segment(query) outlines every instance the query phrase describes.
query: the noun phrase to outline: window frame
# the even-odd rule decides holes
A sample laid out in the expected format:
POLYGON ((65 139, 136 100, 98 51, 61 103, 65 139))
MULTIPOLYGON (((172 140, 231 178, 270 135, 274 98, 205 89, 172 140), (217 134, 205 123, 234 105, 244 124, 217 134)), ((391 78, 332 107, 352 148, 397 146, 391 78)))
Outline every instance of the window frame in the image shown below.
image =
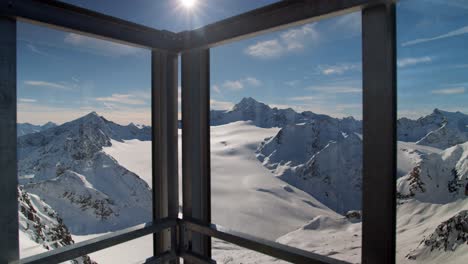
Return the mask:
POLYGON ((176 33, 154 29, 60 2, 48 0, 21 0, 11 1, 1 0, 0 5, 0 67, 0 119, 0 166, 2 173, 0 180, 0 201, 4 209, 0 218, 0 263, 48 263, 68 260, 138 238, 150 234, 154 234, 154 256, 145 263, 178 263, 180 256, 188 263, 213 263, 211 256, 211 238, 213 237, 281 259, 296 263, 348 263, 226 229, 211 223, 209 104, 210 69, 209 64, 210 48, 249 37, 356 11, 362 11, 363 89, 363 200, 362 263, 395 263, 396 191, 396 63, 395 1, 391 0, 285 0, 194 30, 176 33), (19 260, 17 195, 16 132, 16 21, 24 21, 145 48, 152 51, 152 125, 153 129, 152 152, 153 182, 153 222, 119 231, 100 237, 19 260), (178 132, 177 99, 178 56, 182 57, 182 156, 183 218, 178 217, 179 204, 178 195, 178 132))

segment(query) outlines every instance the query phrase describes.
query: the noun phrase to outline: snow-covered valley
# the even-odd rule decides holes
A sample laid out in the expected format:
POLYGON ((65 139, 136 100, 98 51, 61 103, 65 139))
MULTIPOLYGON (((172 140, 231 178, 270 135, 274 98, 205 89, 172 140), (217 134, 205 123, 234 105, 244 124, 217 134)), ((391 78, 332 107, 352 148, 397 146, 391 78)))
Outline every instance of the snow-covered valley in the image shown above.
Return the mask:
MULTIPOLYGON (((239 231, 354 263, 360 263, 361 239, 361 181, 362 149, 361 122, 352 118, 337 119, 309 112, 297 113, 290 109, 276 109, 260 103, 251 98, 245 98, 229 112, 213 111, 211 133, 212 222, 239 231)), ((121 126, 92 113, 75 121, 19 137, 19 179, 24 193, 38 206, 33 211, 41 213, 36 219, 41 221, 47 230, 63 222, 62 237, 72 236, 74 242, 82 241, 102 234, 149 221, 151 214, 151 131, 149 127, 121 126), (44 215, 43 208, 49 208, 50 215, 44 215)), ((468 258, 468 196, 465 189, 468 183, 467 116, 461 113, 450 113, 435 109, 432 114, 417 120, 400 119, 398 154, 397 263, 459 263, 468 258)), ((151 256, 152 240, 149 236, 89 255, 90 259, 99 263, 135 263, 151 256)), ((280 262, 269 257, 214 239, 213 255, 219 263, 265 263, 280 262)), ((24 214, 20 229, 21 257, 45 251, 55 240, 47 236, 42 237, 33 223, 27 222, 28 214, 24 214)))

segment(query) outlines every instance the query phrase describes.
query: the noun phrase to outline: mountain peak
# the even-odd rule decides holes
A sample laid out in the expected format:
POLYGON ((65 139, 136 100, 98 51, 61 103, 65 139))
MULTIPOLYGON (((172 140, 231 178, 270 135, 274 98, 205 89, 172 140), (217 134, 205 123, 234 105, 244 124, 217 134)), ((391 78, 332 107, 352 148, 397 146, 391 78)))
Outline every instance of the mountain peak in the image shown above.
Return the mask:
POLYGON ((235 105, 233 109, 235 110, 246 109, 246 108, 262 106, 268 107, 268 106, 258 101, 251 97, 244 97, 240 102, 235 105))

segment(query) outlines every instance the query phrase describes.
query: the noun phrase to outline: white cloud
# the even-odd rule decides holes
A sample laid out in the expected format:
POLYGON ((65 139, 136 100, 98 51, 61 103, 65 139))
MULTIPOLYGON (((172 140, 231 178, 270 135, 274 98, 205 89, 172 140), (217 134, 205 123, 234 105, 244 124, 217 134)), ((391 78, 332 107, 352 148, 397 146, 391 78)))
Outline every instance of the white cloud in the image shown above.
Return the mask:
POLYGON ((295 51, 304 49, 304 45, 312 41, 318 41, 319 35, 315 28, 315 24, 308 24, 298 28, 292 29, 285 32, 280 35, 280 37, 287 51, 295 51))
POLYGON ((411 57, 399 59, 397 62, 398 67, 402 67, 401 68, 418 64, 424 64, 432 62, 432 58, 428 56, 423 56, 425 57, 415 57, 413 58, 411 57))
MULTIPOLYGON (((229 80, 225 81, 222 85, 223 88, 231 90, 241 90, 245 88, 246 86, 257 87, 262 85, 261 81, 253 77, 247 77, 242 79, 236 80, 229 80)), ((216 93, 220 93, 219 86, 215 85, 214 84, 213 89, 216 93), (216 88, 217 89, 219 90, 217 92, 216 88)))
POLYGON ((134 55, 142 51, 141 49, 134 47, 113 42, 103 40, 89 37, 73 33, 67 33, 64 39, 64 42, 80 48, 83 48, 88 51, 94 54, 108 56, 114 56, 118 57, 123 56, 134 55))
POLYGON ((463 87, 458 87, 456 88, 449 88, 436 90, 432 90, 431 92, 432 94, 443 95, 449 95, 460 94, 464 94, 465 92, 465 88, 463 87))
POLYGON ((402 43, 402 46, 409 46, 418 44, 447 38, 468 34, 468 26, 464 26, 464 27, 451 31, 448 32, 444 34, 439 35, 434 37, 426 38, 421 38, 409 41, 402 43))
POLYGON ((283 83, 286 85, 291 86, 295 86, 299 84, 300 82, 301 84, 301 80, 290 80, 292 81, 287 81, 283 83))
POLYGON ((24 84, 29 86, 33 86, 37 87, 54 89, 61 90, 71 90, 71 87, 58 83, 44 81, 26 80, 28 81, 24 81, 24 84))
POLYGON ((305 46, 311 43, 316 42, 319 38, 319 33, 315 28, 315 24, 308 24, 298 28, 291 29, 283 33, 277 38, 269 40, 257 42, 257 43, 248 47, 245 51, 245 53, 253 57, 264 59, 277 58, 291 52, 295 52, 303 50, 305 46))
POLYGON ((305 89, 308 90, 324 93, 335 94, 357 93, 362 93, 362 88, 351 86, 312 86, 305 89))
POLYGON ((320 65, 317 67, 319 72, 322 74, 327 75, 333 75, 337 74, 340 75, 348 71, 357 71, 361 69, 361 63, 339 63, 341 64, 331 65, 320 65))
POLYGON ((227 89, 234 90, 240 90, 244 88, 244 87, 243 83, 239 80, 231 81, 228 80, 223 83, 223 87, 227 89))
POLYGON ((23 98, 19 98, 18 101, 24 103, 33 103, 38 101, 35 99, 23 98))
POLYGON ((214 110, 230 110, 235 105, 231 102, 224 101, 210 100, 210 101, 210 108, 214 110))
POLYGON ((276 38, 272 40, 262 41, 248 47, 245 51, 245 53, 253 57, 261 58, 264 59, 280 57, 283 53, 284 52, 284 48, 279 42, 276 38))
POLYGON ((253 77, 247 77, 243 79, 242 82, 248 85, 253 86, 260 86, 262 84, 261 81, 253 77))
POLYGON ((146 103, 143 96, 141 96, 133 94, 112 94, 111 96, 105 97, 99 97, 95 99, 96 101, 103 102, 106 107, 111 108, 116 105, 111 103, 113 103, 131 105, 145 105, 146 103))

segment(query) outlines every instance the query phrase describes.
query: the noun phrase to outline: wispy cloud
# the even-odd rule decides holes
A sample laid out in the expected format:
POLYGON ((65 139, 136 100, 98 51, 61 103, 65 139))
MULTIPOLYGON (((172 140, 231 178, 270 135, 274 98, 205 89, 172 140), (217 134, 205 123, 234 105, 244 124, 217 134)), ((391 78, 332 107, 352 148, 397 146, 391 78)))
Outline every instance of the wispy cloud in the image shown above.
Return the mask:
POLYGON ((25 83, 23 84, 30 86, 38 87, 42 88, 46 88, 60 90, 71 90, 72 88, 66 85, 58 83, 52 82, 42 81, 32 80, 28 80, 23 82, 25 83))
POLYGON ((215 85, 212 86, 212 90, 216 93, 220 94, 221 92, 220 87, 219 86, 215 84, 215 85))
MULTIPOLYGON (((247 77, 237 80, 229 80, 225 81, 222 85, 222 88, 235 91, 244 89, 247 86, 254 87, 261 86, 262 84, 263 83, 259 80, 253 77, 247 77)), ((213 85, 213 90, 218 92, 219 93, 221 92, 218 85, 214 84, 216 85, 213 85)))
POLYGON ((117 43, 112 42, 98 39, 85 36, 73 33, 67 33, 64 39, 64 42, 98 55, 119 57, 123 56, 134 55, 140 53, 141 49, 134 47, 117 43))
POLYGON ((402 68, 404 67, 411 66, 419 64, 425 64, 430 63, 432 62, 432 58, 428 56, 423 56, 425 57, 414 57, 402 58, 397 61, 397 65, 402 68))
POLYGON ((145 105, 146 101, 143 96, 141 96, 134 94, 112 94, 111 96, 105 97, 99 97, 95 99, 96 101, 103 102, 107 107, 111 107, 114 105, 108 103, 114 103, 130 105, 145 105))
POLYGON ((402 43, 402 46, 409 46, 427 42, 443 39, 447 38, 454 37, 466 34, 468 34, 468 26, 464 26, 464 27, 451 31, 447 32, 447 33, 432 37, 426 38, 421 38, 409 41, 402 43))
POLYGON ((31 52, 45 56, 51 56, 48 53, 44 52, 36 47, 37 46, 31 43, 27 43, 29 44, 26 44, 26 46, 31 52))
POLYGON ((286 85, 291 86, 295 86, 301 83, 301 80, 290 80, 292 81, 287 81, 283 83, 286 85))
POLYGON ((19 98, 18 101, 24 103, 33 103, 38 101, 36 99, 24 98, 19 98))
POLYGON ((358 93, 362 93, 362 88, 351 86, 310 86, 312 87, 307 87, 306 90, 314 91, 322 93, 335 94, 339 94, 358 93))
POLYGON ((230 110, 235 105, 231 102, 223 101, 214 100, 210 100, 210 108, 216 110, 230 110))
POLYGON ((250 46, 245 49, 245 53, 253 57, 265 59, 277 58, 289 53, 303 50, 306 45, 319 39, 319 34, 315 28, 315 24, 308 24, 301 27, 289 30, 283 33, 277 38, 269 40, 257 42, 256 44, 250 46))
POLYGON ((295 97, 292 97, 288 98, 288 100, 293 101, 304 101, 321 100, 322 98, 323 97, 311 96, 299 96, 295 97))
POLYGON ((227 80, 229 81, 225 81, 222 86, 227 89, 232 90, 240 90, 244 88, 244 86, 242 82, 238 80, 233 81, 227 80))
POLYGON ((460 94, 464 94, 465 92, 465 88, 463 87, 458 87, 454 88, 450 88, 434 90, 431 91, 432 94, 443 95, 449 95, 460 94))
POLYGON ((346 73, 344 72, 353 71, 357 71, 361 70, 361 63, 338 63, 340 64, 332 65, 319 65, 317 68, 320 73, 326 75, 340 75, 346 73))

